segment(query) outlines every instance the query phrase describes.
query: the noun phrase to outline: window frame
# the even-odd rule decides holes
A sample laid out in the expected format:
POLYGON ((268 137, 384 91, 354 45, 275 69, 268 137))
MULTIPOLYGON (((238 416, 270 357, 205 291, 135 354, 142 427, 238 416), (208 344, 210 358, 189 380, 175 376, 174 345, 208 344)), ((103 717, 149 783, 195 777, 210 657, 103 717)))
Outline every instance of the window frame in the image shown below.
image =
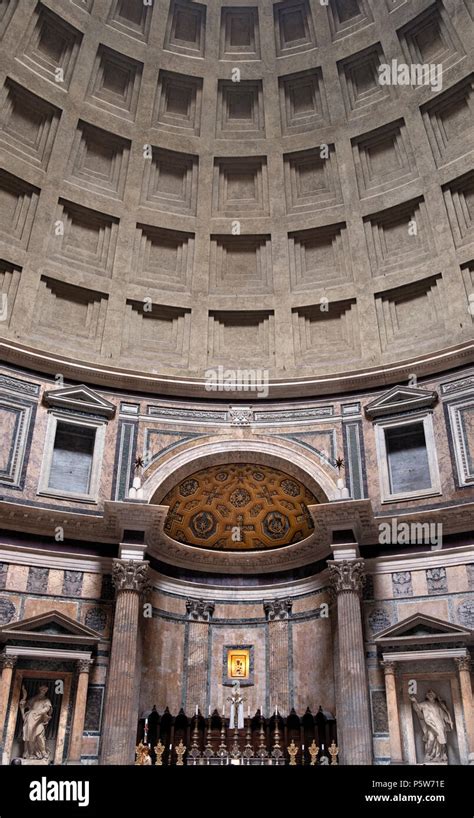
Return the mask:
POLYGON ((433 427, 432 412, 418 412, 408 417, 384 418, 375 422, 376 449, 378 466, 381 503, 389 503, 441 495, 441 487, 437 454, 433 427), (425 439, 431 487, 424 489, 418 489, 411 491, 395 492, 391 491, 389 464, 386 442, 386 430, 414 425, 422 422, 425 439))
POLYGON ((465 437, 462 421, 462 410, 474 407, 474 398, 471 394, 465 397, 457 399, 446 404, 448 410, 449 424, 449 428, 453 445, 454 457, 459 487, 462 488, 471 487, 474 483, 474 471, 469 471, 468 461, 470 453, 468 443, 465 437))
POLYGON ((49 413, 38 490, 38 495, 74 500, 80 502, 97 503, 101 477, 101 469, 105 444, 105 433, 107 424, 107 420, 88 418, 72 414, 67 414, 58 410, 51 410, 49 413), (91 428, 96 430, 91 466, 89 492, 85 493, 54 489, 49 486, 56 434, 58 423, 91 428))

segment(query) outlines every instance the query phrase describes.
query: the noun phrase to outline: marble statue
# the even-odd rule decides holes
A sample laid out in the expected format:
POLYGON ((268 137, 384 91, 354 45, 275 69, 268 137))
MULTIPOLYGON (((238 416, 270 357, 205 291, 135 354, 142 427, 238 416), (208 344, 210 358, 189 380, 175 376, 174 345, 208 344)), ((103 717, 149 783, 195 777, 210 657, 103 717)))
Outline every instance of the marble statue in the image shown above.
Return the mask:
POLYGON ((22 697, 19 703, 19 707, 23 722, 23 731, 22 735, 24 743, 23 759, 41 760, 48 764, 50 753, 46 746, 46 726, 52 717, 53 707, 48 695, 48 685, 39 685, 37 693, 31 699, 27 699, 27 689, 22 685, 22 697))
POLYGON ((409 696, 422 728, 425 753, 425 762, 438 763, 447 763, 447 732, 453 729, 453 722, 445 702, 441 700, 435 691, 431 689, 426 692, 425 701, 419 703, 415 696, 409 696))
POLYGON ((237 728, 241 730, 244 726, 243 706, 244 698, 241 694, 240 683, 238 680, 233 683, 233 688, 232 695, 229 699, 231 703, 230 712, 230 721, 229 725, 230 729, 235 729, 235 719, 237 714, 237 728))

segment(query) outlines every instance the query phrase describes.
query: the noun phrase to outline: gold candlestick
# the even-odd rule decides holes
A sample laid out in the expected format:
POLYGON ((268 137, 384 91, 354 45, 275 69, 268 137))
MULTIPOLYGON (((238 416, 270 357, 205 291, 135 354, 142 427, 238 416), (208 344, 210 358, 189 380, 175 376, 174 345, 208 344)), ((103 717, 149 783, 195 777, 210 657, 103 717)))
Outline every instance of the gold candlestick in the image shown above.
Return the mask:
POLYGON ((268 758, 268 753, 265 742, 265 736, 263 716, 261 713, 260 720, 259 743, 259 747, 257 751, 257 757, 261 759, 261 763, 264 764, 264 759, 268 758))
POLYGON ((242 756, 247 759, 248 764, 250 758, 254 757, 254 753, 252 745, 251 722, 250 716, 248 718, 247 725, 246 738, 246 742, 245 747, 243 751, 242 756))
POLYGON ((141 741, 136 747, 135 751, 136 753, 136 758, 135 765, 143 766, 141 765, 147 766, 151 765, 151 759, 149 753, 149 749, 147 744, 145 744, 141 741))
POLYGON ((212 741, 211 716, 210 714, 208 720, 207 739, 206 744, 203 753, 203 757, 207 759, 207 763, 209 763, 209 758, 214 757, 214 752, 212 746, 212 741))
POLYGON ((279 759, 283 756, 283 752, 281 749, 279 741, 280 741, 280 734, 278 724, 278 714, 276 714, 275 717, 274 745, 271 754, 272 758, 276 760, 278 764, 279 759))
POLYGON ((176 765, 179 766, 184 766, 184 764, 183 757, 186 751, 186 748, 183 743, 182 739, 181 739, 178 745, 174 748, 177 756, 177 760, 176 765))
POLYGON ((313 739, 313 743, 309 746, 308 750, 311 758, 310 765, 311 766, 315 766, 316 764, 317 758, 319 751, 319 745, 318 747, 313 739))
POLYGON ((165 746, 161 743, 160 739, 157 744, 154 748, 154 750, 156 754, 156 760, 155 765, 158 766, 162 766, 163 762, 162 758, 165 748, 165 746))
POLYGON ((289 765, 292 766, 296 766, 296 757, 298 753, 298 748, 295 744, 294 740, 292 740, 288 748, 288 753, 290 757, 290 760, 289 765))
POLYGON ((338 748, 333 740, 331 744, 328 749, 328 751, 331 757, 331 765, 336 765, 338 764, 337 757, 339 753, 339 748, 338 748))
POLYGON ((227 762, 229 754, 227 749, 226 742, 226 736, 225 719, 223 716, 221 723, 220 740, 220 744, 217 752, 217 756, 221 759, 221 765, 227 762))
POLYGON ((197 764, 197 759, 201 757, 201 753, 199 749, 199 739, 198 720, 198 716, 196 713, 195 719, 195 723, 193 732, 192 737, 192 743, 191 748, 189 752, 189 757, 193 758, 193 765, 197 764))

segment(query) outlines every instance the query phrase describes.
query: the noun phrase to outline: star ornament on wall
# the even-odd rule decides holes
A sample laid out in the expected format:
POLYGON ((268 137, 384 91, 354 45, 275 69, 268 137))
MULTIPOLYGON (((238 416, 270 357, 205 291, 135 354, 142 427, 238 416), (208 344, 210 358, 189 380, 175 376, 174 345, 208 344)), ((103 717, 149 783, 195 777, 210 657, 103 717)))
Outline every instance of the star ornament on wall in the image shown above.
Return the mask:
POLYGON ((140 469, 144 468, 145 462, 144 464, 144 459, 140 456, 139 456, 135 459, 134 464, 134 470, 135 472, 139 470, 140 469))
POLYGON ((335 461, 335 464, 337 468, 339 473, 340 473, 341 469, 344 468, 344 461, 342 458, 338 457, 335 461))

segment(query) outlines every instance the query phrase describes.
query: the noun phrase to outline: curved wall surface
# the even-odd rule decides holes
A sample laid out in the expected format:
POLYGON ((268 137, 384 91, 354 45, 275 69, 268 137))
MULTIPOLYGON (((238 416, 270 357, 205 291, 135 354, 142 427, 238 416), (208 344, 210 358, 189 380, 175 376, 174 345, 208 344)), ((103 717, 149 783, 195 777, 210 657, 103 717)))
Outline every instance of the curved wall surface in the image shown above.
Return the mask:
POLYGON ((474 376, 474 205, 472 69, 473 0, 209 0, 0 0, 0 663, 3 668, 0 711, 0 760, 3 765, 24 751, 17 730, 21 681, 65 679, 60 731, 50 743, 57 764, 133 764, 135 740, 156 702, 166 765, 177 762, 169 747, 190 739, 191 714, 225 709, 235 651, 247 656, 246 706, 269 719, 276 703, 285 720, 285 740, 305 735, 306 762, 313 737, 322 748, 337 737, 340 764, 428 764, 408 694, 408 681, 417 680, 420 701, 432 686, 454 719, 448 742, 449 765, 474 762, 474 732, 469 674, 474 622, 474 376), (152 616, 141 614, 140 594, 150 583, 152 616), (318 712, 326 730, 317 737, 313 716, 318 712))
MULTIPOLYGON (((16 3, 3 3, 2 116, 0 133, 2 206, 1 288, 8 296, 8 318, 1 325, 7 359, 25 364, 35 349, 37 366, 55 372, 58 358, 69 360, 59 371, 74 372, 74 362, 87 362, 90 376, 110 367, 109 383, 138 372, 152 377, 148 384, 185 378, 198 382, 211 367, 262 368, 281 383, 300 378, 300 391, 332 374, 370 371, 367 381, 400 376, 395 364, 419 358, 431 370, 462 362, 473 331, 468 299, 473 290, 472 61, 468 46, 472 9, 468 2, 315 2, 237 4, 168 2, 146 5, 130 0, 89 0, 16 3), (384 84, 380 70, 393 62, 443 67, 416 85, 384 84)), ((339 378, 335 390, 348 385, 339 378)))

